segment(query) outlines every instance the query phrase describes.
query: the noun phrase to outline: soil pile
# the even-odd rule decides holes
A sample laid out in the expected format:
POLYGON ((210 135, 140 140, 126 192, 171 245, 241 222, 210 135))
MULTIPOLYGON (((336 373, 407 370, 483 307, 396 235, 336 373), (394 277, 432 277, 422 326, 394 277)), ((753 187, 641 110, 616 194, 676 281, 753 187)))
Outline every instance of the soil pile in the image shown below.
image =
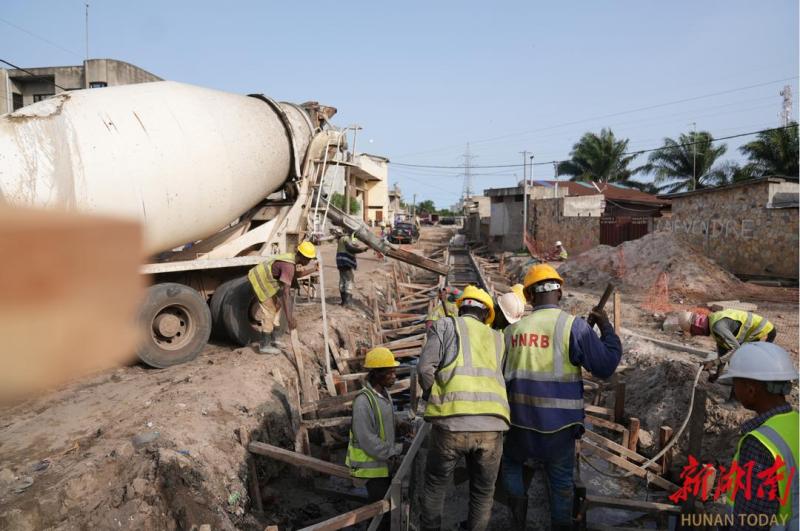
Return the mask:
POLYGON ((667 274, 669 294, 708 300, 729 296, 732 290, 743 290, 743 283, 713 261, 667 232, 654 232, 636 240, 626 242, 617 247, 600 245, 570 260, 560 267, 559 271, 569 285, 603 288, 609 281, 617 281, 623 290, 638 292, 652 289, 662 272, 667 274))

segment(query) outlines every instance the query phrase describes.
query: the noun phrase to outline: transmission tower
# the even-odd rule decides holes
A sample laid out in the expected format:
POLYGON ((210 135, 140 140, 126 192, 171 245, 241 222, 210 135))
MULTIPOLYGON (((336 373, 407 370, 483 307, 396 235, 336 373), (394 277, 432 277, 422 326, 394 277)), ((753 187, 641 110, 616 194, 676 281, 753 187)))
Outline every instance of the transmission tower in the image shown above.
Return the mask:
POLYGON ((474 194, 472 189, 473 185, 472 181, 471 164, 472 160, 478 157, 471 155, 469 142, 467 143, 465 152, 463 156, 464 162, 464 178, 462 194, 462 204, 474 194))
POLYGON ((790 85, 785 85, 779 94, 783 97, 782 111, 779 114, 780 124, 784 127, 788 126, 792 120, 792 91, 790 85))

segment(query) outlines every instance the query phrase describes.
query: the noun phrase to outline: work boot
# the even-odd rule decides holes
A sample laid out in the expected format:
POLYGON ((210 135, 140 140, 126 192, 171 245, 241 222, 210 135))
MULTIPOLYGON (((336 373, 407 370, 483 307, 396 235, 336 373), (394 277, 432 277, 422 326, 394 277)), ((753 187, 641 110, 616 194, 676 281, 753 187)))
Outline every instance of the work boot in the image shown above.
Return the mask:
POLYGON ((261 337, 259 343, 259 354, 280 354, 281 351, 273 344, 273 340, 272 335, 268 333, 264 333, 261 337))
POLYGON ((528 496, 513 496, 509 495, 508 500, 509 506, 511 510, 514 524, 514 529, 523 531, 526 527, 528 504, 528 496))
POLYGON ((344 306, 348 306, 350 302, 350 297, 349 293, 345 292, 341 292, 341 305, 344 306))

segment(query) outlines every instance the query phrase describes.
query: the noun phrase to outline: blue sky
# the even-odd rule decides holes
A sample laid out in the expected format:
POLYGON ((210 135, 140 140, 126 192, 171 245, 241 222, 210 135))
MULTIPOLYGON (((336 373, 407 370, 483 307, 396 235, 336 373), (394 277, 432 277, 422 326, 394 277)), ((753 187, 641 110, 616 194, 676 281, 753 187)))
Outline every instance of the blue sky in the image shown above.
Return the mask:
MULTIPOLYGON (((632 150, 659 147, 663 138, 691 130, 691 122, 718 137, 776 126, 782 98, 777 94, 785 83, 793 87, 795 117, 798 110, 798 4, 797 0, 653 1, 634 0, 565 2, 289 2, 124 1, 90 0, 90 56, 126 60, 165 78, 241 93, 261 92, 279 99, 299 102, 311 99, 338 107, 337 125, 360 124, 357 149, 388 156, 392 162, 449 166, 462 164, 466 143, 470 142, 475 165, 522 164, 521 150, 533 151, 537 162, 566 159, 573 143, 585 132, 610 126, 617 136, 629 138, 632 150), (670 106, 661 104, 697 98, 670 106)), ((4 0, 0 6, 0 58, 25 67, 80 63, 84 55, 84 5, 80 0, 4 0)), ((441 207, 454 203, 462 192, 463 170, 391 166, 390 179, 399 183, 407 198, 432 199, 441 207)), ((521 168, 475 169, 474 189, 513 185, 522 175, 521 168)), ((533 178, 552 178, 552 166, 535 166, 533 178)), ((737 160, 740 140, 729 141, 727 158, 737 160)))

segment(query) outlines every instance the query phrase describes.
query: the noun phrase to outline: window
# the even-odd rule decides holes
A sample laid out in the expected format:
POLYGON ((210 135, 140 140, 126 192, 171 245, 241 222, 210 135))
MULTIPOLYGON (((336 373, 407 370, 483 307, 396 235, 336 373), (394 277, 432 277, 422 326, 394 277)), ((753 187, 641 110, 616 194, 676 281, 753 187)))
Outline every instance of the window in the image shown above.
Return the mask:
POLYGON ((22 95, 17 93, 13 93, 12 103, 13 107, 13 111, 15 111, 20 108, 23 107, 23 99, 22 95))
POLYGON ((107 82, 97 81, 93 82, 89 82, 89 88, 100 88, 107 87, 107 82))
POLYGON ((47 93, 45 94, 34 94, 33 97, 33 101, 34 103, 42 101, 51 97, 55 95, 54 93, 47 93))

